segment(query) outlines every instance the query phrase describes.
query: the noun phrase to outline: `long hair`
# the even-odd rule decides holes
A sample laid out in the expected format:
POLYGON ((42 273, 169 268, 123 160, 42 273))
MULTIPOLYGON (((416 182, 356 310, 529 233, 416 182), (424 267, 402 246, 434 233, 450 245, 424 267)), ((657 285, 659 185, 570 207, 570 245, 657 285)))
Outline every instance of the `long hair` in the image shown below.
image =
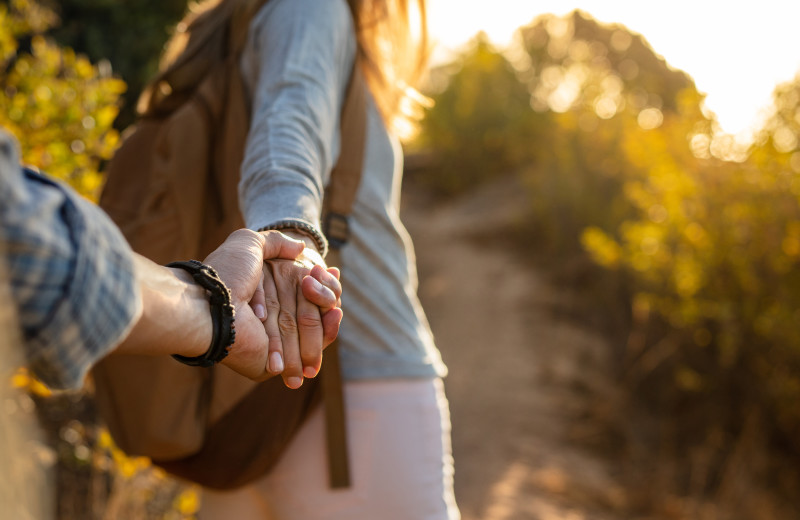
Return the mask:
POLYGON ((385 124, 402 136, 410 134, 413 130, 416 122, 422 117, 424 107, 428 105, 428 100, 418 92, 417 88, 426 71, 429 54, 425 0, 347 0, 355 21, 358 44, 358 60, 385 124))
POLYGON ((144 89, 138 100, 137 111, 143 115, 168 114, 177 108, 190 96, 197 86, 213 67, 223 61, 229 52, 242 50, 246 36, 246 29, 252 17, 265 0, 199 0, 189 2, 187 13, 176 26, 172 35, 165 45, 160 61, 158 74, 144 89), (228 29, 229 24, 233 25, 233 30, 228 29))
MULTIPOLYGON (((354 19, 358 46, 357 62, 363 73, 386 125, 402 136, 412 134, 414 123, 420 119, 428 100, 416 90, 426 70, 429 54, 425 0, 347 0, 354 19)), ((159 107, 170 109, 180 100, 180 92, 191 89, 214 62, 222 59, 226 48, 222 28, 230 16, 251 16, 266 0, 200 0, 191 3, 187 14, 178 25, 162 56, 160 74, 147 88, 140 98, 138 108, 141 113, 151 113, 159 107)))

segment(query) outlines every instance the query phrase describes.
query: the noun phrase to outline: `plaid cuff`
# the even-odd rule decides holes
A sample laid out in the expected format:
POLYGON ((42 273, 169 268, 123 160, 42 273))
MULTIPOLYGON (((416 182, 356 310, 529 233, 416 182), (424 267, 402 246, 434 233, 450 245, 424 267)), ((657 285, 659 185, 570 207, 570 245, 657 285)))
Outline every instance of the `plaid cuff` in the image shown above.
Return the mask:
POLYGON ((33 172, 26 172, 25 180, 33 196, 29 199, 33 210, 12 229, 10 246, 12 289, 16 286, 30 369, 46 384, 54 388, 79 388, 90 366, 115 347, 127 334, 141 311, 141 300, 134 270, 132 252, 121 234, 102 211, 67 188, 33 172), (43 210, 36 205, 43 200, 49 201, 43 210))

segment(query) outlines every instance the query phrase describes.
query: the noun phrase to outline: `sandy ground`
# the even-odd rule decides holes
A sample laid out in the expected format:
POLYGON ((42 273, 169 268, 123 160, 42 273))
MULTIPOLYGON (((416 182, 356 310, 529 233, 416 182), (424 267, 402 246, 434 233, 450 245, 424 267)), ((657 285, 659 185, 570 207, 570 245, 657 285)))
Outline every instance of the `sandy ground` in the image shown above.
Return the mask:
POLYGON ((416 245, 421 297, 442 355, 451 372, 445 382, 452 414, 456 494, 464 520, 552 520, 611 519, 625 497, 615 478, 613 464, 581 445, 580 438, 591 434, 592 426, 577 420, 584 414, 588 392, 608 392, 603 354, 608 350, 598 335, 554 316, 553 308, 563 296, 513 250, 490 244, 484 237, 517 219, 524 204, 524 189, 512 180, 506 180, 448 204, 432 204, 418 191, 411 188, 404 193, 403 219, 416 245))

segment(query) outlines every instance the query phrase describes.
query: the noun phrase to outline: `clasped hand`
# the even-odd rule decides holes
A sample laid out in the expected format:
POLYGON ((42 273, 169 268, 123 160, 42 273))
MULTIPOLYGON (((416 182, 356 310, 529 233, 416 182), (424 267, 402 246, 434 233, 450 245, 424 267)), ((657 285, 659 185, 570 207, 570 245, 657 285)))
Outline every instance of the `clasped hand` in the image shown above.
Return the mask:
POLYGON ((285 384, 290 388, 300 388, 304 377, 313 378, 319 373, 322 360, 322 350, 335 339, 341 317, 339 271, 335 268, 326 268, 322 256, 307 247, 295 260, 276 259, 266 260, 263 271, 263 284, 266 313, 264 324, 269 343, 268 372, 282 375, 285 384))
POLYGON ((235 323, 236 339, 223 363, 241 374, 255 380, 262 380, 280 374, 289 388, 301 387, 304 377, 315 377, 320 369, 323 349, 334 341, 343 315, 340 306, 341 287, 338 268, 326 268, 320 256, 311 250, 306 250, 302 241, 294 240, 276 231, 258 233, 244 229, 233 233, 222 246, 209 255, 204 262, 212 266, 230 289, 235 310, 235 323))

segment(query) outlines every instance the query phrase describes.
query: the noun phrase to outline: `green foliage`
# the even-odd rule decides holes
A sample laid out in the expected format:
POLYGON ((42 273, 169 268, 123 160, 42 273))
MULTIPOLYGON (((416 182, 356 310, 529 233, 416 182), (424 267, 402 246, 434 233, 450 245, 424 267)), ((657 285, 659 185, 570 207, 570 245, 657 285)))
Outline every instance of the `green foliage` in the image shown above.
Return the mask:
POLYGON ((112 64, 114 73, 122 78, 128 86, 116 127, 121 130, 134 121, 136 101, 145 84, 153 77, 158 68, 158 62, 162 49, 174 26, 182 17, 187 7, 187 0, 91 0, 51 0, 53 9, 60 15, 61 23, 49 33, 56 41, 87 55, 93 61, 106 60, 112 64))
MULTIPOLYGON (((541 135, 537 156, 525 174, 532 189, 533 229, 538 229, 558 264, 580 254, 575 238, 599 265, 617 272, 629 284, 631 312, 633 319, 630 337, 645 340, 629 344, 623 354, 631 390, 673 433, 670 441, 679 453, 700 449, 708 436, 721 431, 726 440, 715 447, 713 473, 721 471, 751 417, 758 417, 761 434, 800 455, 800 416, 794 404, 800 397, 800 336, 795 325, 800 317, 800 275, 796 272, 800 253, 799 156, 796 150, 800 133, 800 84, 784 85, 776 91, 775 114, 761 135, 761 143, 739 162, 723 160, 738 154, 713 132, 717 123, 702 114, 702 97, 686 75, 669 68, 639 37, 594 25, 576 13, 564 19, 546 18, 521 31, 530 67, 522 76, 532 91, 532 107, 550 113, 551 131, 541 135)), ((767 440, 759 449, 769 450, 767 440)))
MULTIPOLYGON (((20 143, 23 161, 67 182, 89 199, 96 198, 102 179, 98 169, 101 162, 110 158, 118 142, 118 134, 112 125, 117 115, 120 97, 126 86, 122 80, 111 77, 108 64, 95 65, 86 57, 58 44, 44 34, 60 21, 54 11, 32 0, 12 0, 8 5, 0 3, 0 90, 0 127, 14 134, 20 143)), ((27 390, 35 399, 38 414, 48 433, 58 460, 55 473, 58 495, 56 502, 59 517, 87 517, 104 509, 108 518, 194 518, 198 507, 198 491, 172 479, 143 458, 128 458, 114 446, 108 434, 96 421, 94 409, 87 393, 53 394, 23 369, 12 376, 13 385, 27 390)))
POLYGON ((667 113, 677 110, 679 93, 693 84, 685 73, 670 68, 660 56, 656 55, 643 37, 632 33, 622 26, 600 24, 587 15, 576 11, 564 17, 549 15, 542 16, 529 26, 520 29, 522 47, 517 54, 522 76, 532 95, 531 103, 535 109, 562 112, 581 104, 594 109, 600 118, 608 118, 626 109, 637 112, 651 106, 667 113))
POLYGON ((700 449, 704 440, 723 431, 724 438, 713 449, 719 465, 710 468, 720 472, 740 438, 755 424, 764 441, 756 448, 770 454, 771 470, 800 456, 800 414, 796 405, 800 397, 800 285, 800 156, 797 151, 800 107, 800 78, 776 91, 776 114, 762 133, 762 139, 743 163, 728 162, 712 157, 707 136, 681 114, 666 117, 661 128, 639 135, 631 132, 618 152, 625 162, 636 165, 641 173, 623 177, 621 196, 632 213, 609 228, 589 227, 581 234, 584 245, 599 264, 624 272, 633 283, 634 322, 631 336, 648 339, 627 352, 627 370, 634 375, 634 389, 656 415, 681 425, 674 447, 683 452, 700 449), (646 360, 659 350, 670 354, 651 367, 646 360))
POLYGON ((714 492, 735 450, 745 442, 770 456, 761 476, 778 467, 796 477, 800 448, 800 296, 800 77, 776 89, 773 113, 749 153, 740 153, 725 136, 715 134, 718 124, 703 112, 703 98, 687 75, 668 66, 643 39, 620 26, 604 26, 577 12, 565 17, 543 16, 520 30, 520 45, 502 57, 478 39, 455 64, 446 89, 432 96, 437 104, 423 125, 420 143, 432 147, 433 161, 426 180, 445 193, 459 192, 503 171, 517 172, 530 188, 530 221, 521 241, 536 240, 537 252, 548 255, 549 265, 566 266, 590 259, 596 264, 593 278, 625 282, 625 306, 614 309, 605 293, 589 304, 598 312, 623 314, 631 328, 618 336, 629 338, 618 354, 632 400, 644 405, 661 429, 638 464, 655 466, 661 461, 654 453, 703 454, 703 469, 680 454, 674 486, 677 493, 688 492, 685 483, 694 478, 694 492, 714 492), (503 136, 496 148, 486 136, 503 136))
POLYGON ((419 139, 414 145, 424 149, 435 150, 435 156, 425 170, 418 175, 419 180, 441 194, 453 194, 465 191, 485 180, 508 172, 525 160, 532 142, 528 93, 505 58, 493 49, 482 34, 472 41, 459 59, 445 70, 435 71, 439 76, 446 75, 447 88, 431 95, 434 104, 423 122, 419 139))
POLYGON ((15 135, 20 142, 23 161, 69 182, 81 193, 90 198, 97 197, 102 176, 97 172, 100 162, 110 157, 118 141, 118 133, 111 127, 118 111, 117 105, 120 94, 125 90, 125 83, 109 76, 108 70, 94 65, 85 57, 77 54, 68 48, 62 48, 40 34, 57 20, 53 13, 34 2, 26 0, 14 0, 9 7, 0 6, 0 34, 4 35, 0 49, 3 60, 0 65, 5 72, 0 78, 0 88, 5 93, 0 99, 0 126, 15 135), (29 52, 18 52, 19 40, 25 38, 29 43, 29 52))
POLYGON ((516 59, 521 79, 528 87, 532 107, 546 118, 548 131, 538 131, 533 161, 526 168, 525 177, 531 188, 536 233, 554 254, 575 254, 581 250, 576 238, 588 224, 608 230, 630 214, 630 207, 621 196, 624 179, 646 177, 641 164, 627 160, 619 151, 627 147, 636 148, 638 140, 646 138, 671 115, 678 115, 685 124, 707 126, 699 107, 702 99, 687 76, 668 67, 661 58, 657 57, 643 39, 618 26, 604 26, 577 12, 565 17, 545 16, 520 30, 522 44, 516 59))

